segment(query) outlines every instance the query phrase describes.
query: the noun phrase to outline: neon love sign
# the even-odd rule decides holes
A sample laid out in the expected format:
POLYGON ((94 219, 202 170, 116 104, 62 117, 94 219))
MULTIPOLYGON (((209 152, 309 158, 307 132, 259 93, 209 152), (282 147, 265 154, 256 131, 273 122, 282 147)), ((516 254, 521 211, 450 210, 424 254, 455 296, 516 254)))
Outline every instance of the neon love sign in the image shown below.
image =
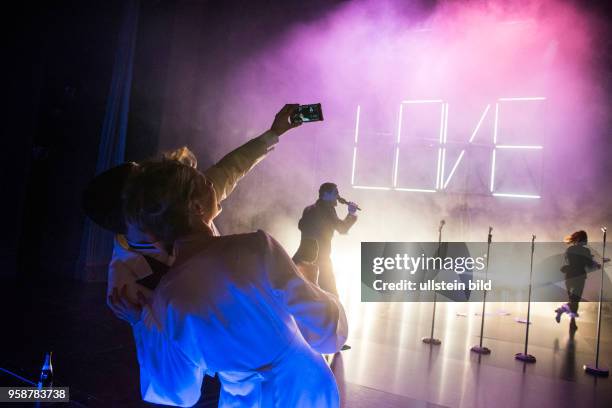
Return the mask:
POLYGON ((539 199, 541 194, 526 193, 519 191, 502 191, 497 188, 496 180, 496 164, 498 152, 515 153, 544 149, 542 145, 511 144, 504 144, 498 143, 500 128, 499 124, 502 106, 506 104, 532 103, 546 100, 546 97, 534 96, 536 97, 514 97, 498 98, 494 103, 490 103, 485 106, 467 142, 454 162, 448 162, 447 158, 448 142, 448 119, 449 103, 441 99, 415 100, 402 101, 399 105, 392 177, 391 186, 369 186, 355 183, 359 146, 361 106, 357 106, 356 112, 351 181, 353 188, 361 189, 388 190, 428 193, 442 192, 447 190, 452 181, 457 169, 461 166, 467 149, 472 145, 480 129, 483 122, 488 115, 493 115, 493 130, 490 161, 489 160, 490 170, 488 188, 490 195, 498 197, 510 197, 532 199, 539 199), (440 118, 437 133, 437 160, 435 160, 435 183, 428 186, 399 186, 398 181, 400 150, 400 143, 403 136, 407 138, 411 135, 403 135, 402 126, 408 106, 423 105, 439 106, 440 118))

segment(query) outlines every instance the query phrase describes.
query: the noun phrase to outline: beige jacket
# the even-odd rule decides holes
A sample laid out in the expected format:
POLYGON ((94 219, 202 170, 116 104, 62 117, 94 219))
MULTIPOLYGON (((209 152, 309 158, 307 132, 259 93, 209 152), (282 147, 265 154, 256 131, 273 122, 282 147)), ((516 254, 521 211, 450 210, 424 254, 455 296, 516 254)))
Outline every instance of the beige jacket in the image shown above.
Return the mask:
MULTIPOLYGON (((143 255, 152 258, 162 264, 172 265, 174 258, 174 254, 168 254, 159 243, 141 244, 130 243, 124 235, 116 235, 113 252, 108 272, 107 291, 107 300, 114 287, 120 289, 127 284, 128 299, 136 302, 137 298, 136 294, 139 289, 148 299, 152 294, 151 290, 136 282, 149 276, 153 273, 150 263, 143 255)), ((268 131, 249 141, 226 155, 216 164, 204 171, 205 175, 211 180, 216 194, 218 205, 220 211, 222 201, 228 197, 235 188, 239 180, 243 177, 273 149, 279 138, 274 132, 268 131)), ((213 223, 213 230, 217 236, 218 232, 213 223)))

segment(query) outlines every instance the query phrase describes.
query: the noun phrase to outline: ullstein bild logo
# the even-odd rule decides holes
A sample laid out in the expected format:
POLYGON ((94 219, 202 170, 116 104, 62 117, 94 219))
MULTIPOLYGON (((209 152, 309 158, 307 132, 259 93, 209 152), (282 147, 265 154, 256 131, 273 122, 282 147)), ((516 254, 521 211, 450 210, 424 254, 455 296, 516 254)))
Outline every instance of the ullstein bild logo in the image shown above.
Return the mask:
MULTIPOLYGON (((532 300, 551 302, 565 301, 567 297, 566 280, 585 280, 590 273, 597 270, 601 244, 591 244, 579 253, 580 264, 585 265, 583 273, 568 273, 568 245, 560 242, 548 242, 536 244, 533 265, 531 265, 531 242, 512 242, 492 243, 487 253, 487 242, 377 242, 363 242, 361 248, 361 287, 362 301, 370 302, 401 301, 431 301, 436 291, 438 301, 481 302, 485 291, 489 301, 527 301, 531 267, 532 293, 532 300)), ((582 299, 597 301, 597 293, 585 292, 582 299)))

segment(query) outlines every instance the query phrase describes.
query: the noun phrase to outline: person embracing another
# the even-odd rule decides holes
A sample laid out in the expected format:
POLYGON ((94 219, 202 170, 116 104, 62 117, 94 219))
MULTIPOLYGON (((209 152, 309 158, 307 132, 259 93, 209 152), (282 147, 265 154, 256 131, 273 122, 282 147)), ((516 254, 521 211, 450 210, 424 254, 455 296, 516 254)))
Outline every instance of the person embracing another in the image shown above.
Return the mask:
POLYGON ((334 377, 321 354, 338 352, 346 340, 348 332, 345 313, 337 298, 305 279, 282 247, 264 231, 216 237, 210 225, 216 204, 212 182, 195 168, 173 160, 143 163, 131 176, 125 191, 125 212, 128 222, 162 243, 173 242, 175 259, 168 272, 163 276, 150 300, 140 296, 137 303, 120 294, 113 294, 113 307, 132 324, 136 339, 143 399, 150 402, 180 406, 192 406, 199 400, 204 374, 218 374, 221 384, 220 407, 339 407, 339 397, 334 377))

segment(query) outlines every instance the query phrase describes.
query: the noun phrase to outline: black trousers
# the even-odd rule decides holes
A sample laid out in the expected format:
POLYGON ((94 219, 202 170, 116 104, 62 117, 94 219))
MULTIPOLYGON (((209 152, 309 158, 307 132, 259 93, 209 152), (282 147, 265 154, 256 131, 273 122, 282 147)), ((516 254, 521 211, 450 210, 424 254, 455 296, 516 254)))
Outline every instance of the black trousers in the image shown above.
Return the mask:
POLYGON ((576 278, 572 278, 566 279, 565 283, 568 295, 569 302, 568 303, 571 312, 577 313, 579 305, 581 299, 586 279, 582 277, 578 277, 576 278))

